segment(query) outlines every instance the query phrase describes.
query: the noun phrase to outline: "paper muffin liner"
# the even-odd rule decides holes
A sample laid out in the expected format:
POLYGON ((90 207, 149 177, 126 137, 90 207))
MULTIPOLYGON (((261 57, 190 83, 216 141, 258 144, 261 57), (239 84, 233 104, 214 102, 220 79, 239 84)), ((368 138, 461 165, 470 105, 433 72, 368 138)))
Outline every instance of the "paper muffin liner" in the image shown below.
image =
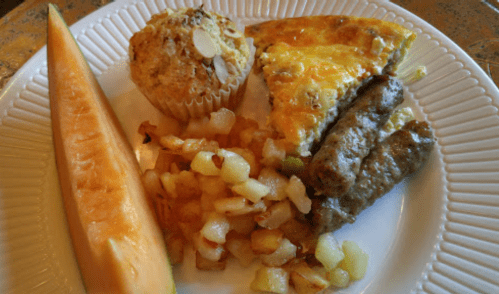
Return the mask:
POLYGON ((231 82, 222 86, 218 93, 213 93, 207 96, 199 97, 190 101, 185 101, 179 102, 174 99, 168 99, 168 96, 161 100, 153 99, 155 100, 150 102, 166 114, 169 114, 182 121, 186 121, 190 118, 195 118, 204 116, 223 107, 233 110, 239 104, 243 97, 245 92, 247 80, 253 65, 256 48, 253 44, 253 38, 247 38, 246 40, 250 49, 250 54, 247 63, 240 76, 239 76, 231 82))

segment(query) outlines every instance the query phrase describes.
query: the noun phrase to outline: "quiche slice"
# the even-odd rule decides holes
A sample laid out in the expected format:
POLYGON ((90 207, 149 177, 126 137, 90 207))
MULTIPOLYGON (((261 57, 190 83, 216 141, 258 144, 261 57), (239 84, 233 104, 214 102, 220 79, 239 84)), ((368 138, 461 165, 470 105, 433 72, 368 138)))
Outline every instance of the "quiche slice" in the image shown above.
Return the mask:
POLYGON ((347 16, 327 15, 274 20, 246 27, 246 37, 252 37, 257 48, 256 57, 258 66, 262 68, 265 81, 269 88, 272 110, 269 119, 270 126, 278 132, 288 153, 293 153, 303 156, 308 156, 314 143, 319 141, 328 124, 334 121, 340 111, 354 99, 357 89, 376 75, 387 74, 393 75, 398 65, 402 61, 416 37, 415 33, 395 23, 374 19, 347 16))

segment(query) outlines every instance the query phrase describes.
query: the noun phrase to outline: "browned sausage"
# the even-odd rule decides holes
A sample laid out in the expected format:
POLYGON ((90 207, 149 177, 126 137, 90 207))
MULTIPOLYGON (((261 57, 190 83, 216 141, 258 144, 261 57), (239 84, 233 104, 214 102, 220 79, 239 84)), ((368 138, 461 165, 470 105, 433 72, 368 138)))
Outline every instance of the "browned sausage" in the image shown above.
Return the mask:
POLYGON ((338 229, 347 222, 353 223, 357 215, 379 198, 388 192, 406 176, 418 170, 424 162, 428 159, 435 142, 431 129, 427 122, 414 121, 409 122, 400 130, 395 132, 384 141, 378 144, 364 160, 361 165, 359 174, 355 183, 348 192, 339 198, 317 198, 313 200, 312 219, 316 229, 316 233, 321 233, 338 229))
POLYGON ((328 133, 318 152, 313 157, 308 174, 309 184, 315 188, 316 194, 323 194, 329 197, 339 197, 348 191, 355 181, 363 158, 368 155, 370 150, 377 142, 379 130, 387 121, 393 112, 394 108, 403 101, 403 89, 401 83, 394 78, 387 76, 374 77, 372 82, 366 87, 352 105, 340 118, 328 133))

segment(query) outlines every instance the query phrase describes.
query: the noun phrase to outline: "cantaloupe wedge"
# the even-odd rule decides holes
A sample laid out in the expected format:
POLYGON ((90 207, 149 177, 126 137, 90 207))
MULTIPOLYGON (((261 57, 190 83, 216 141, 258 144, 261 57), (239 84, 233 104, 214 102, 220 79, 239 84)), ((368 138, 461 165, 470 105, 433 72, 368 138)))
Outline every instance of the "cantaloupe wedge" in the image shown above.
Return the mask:
POLYGON ((82 276, 88 293, 175 293, 175 287, 163 239, 140 179, 140 171, 132 150, 116 117, 96 79, 67 26, 55 7, 50 5, 49 10, 47 56, 48 60, 49 89, 53 134, 57 165, 63 198, 74 249, 82 276))

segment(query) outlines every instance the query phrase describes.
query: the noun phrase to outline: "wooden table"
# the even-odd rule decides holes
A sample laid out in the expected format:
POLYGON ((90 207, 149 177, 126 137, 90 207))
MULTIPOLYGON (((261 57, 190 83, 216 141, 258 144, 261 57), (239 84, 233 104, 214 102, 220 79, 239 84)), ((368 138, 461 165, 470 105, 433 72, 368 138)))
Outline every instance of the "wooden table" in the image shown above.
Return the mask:
MULTIPOLYGON (((395 3, 421 17, 449 37, 469 54, 499 86, 499 5, 497 0, 391 0, 395 3)), ((21 66, 46 43, 47 2, 55 3, 61 10, 66 22, 70 25, 100 7, 114 0, 50 0, 26 0, 11 10, 0 19, 0 91, 21 66)), ((0 4, 1 9, 9 3, 0 4)))

